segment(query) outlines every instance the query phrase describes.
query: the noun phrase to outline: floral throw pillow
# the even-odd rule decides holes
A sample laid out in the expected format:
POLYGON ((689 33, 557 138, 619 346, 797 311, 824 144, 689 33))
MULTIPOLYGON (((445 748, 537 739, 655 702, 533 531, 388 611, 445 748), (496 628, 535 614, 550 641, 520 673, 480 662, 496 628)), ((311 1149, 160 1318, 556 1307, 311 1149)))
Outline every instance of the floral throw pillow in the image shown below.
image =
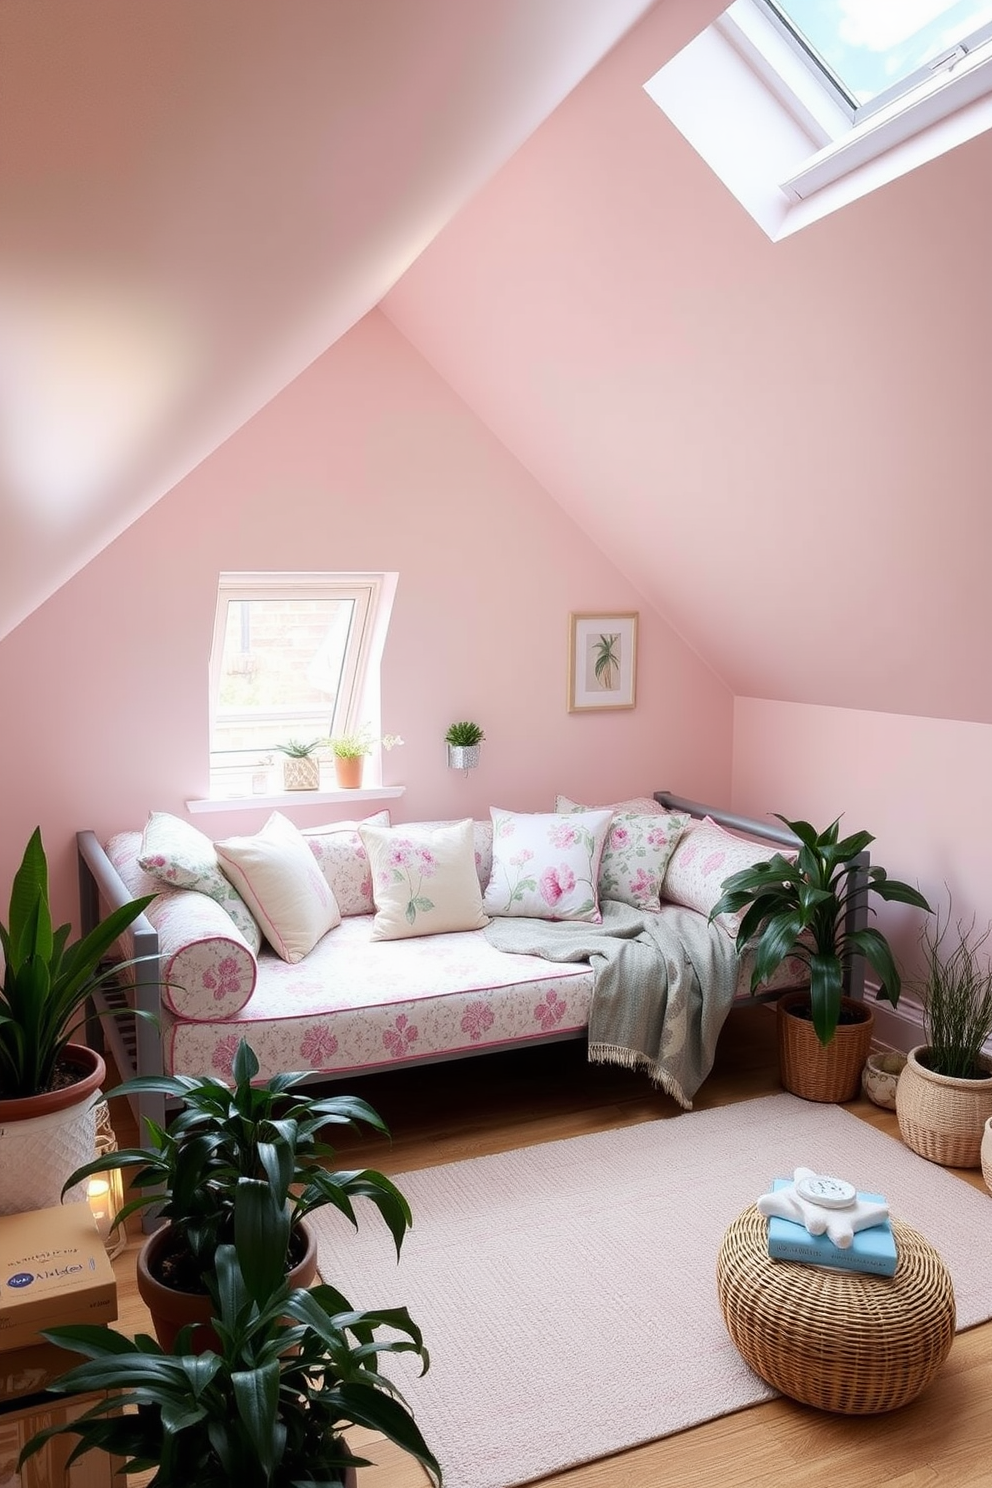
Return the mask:
MULTIPOLYGON (((620 803, 615 810, 601 862, 598 885, 600 899, 614 900, 651 912, 659 912, 662 883, 669 860, 691 819, 687 814, 662 811, 656 804, 654 813, 643 812, 640 800, 620 803)), ((557 802, 559 812, 571 814, 589 809, 559 795, 557 802)))
POLYGON ((339 925, 342 918, 334 896, 296 825, 279 813, 273 812, 261 830, 253 836, 230 837, 215 844, 219 861, 251 907, 267 940, 282 960, 292 964, 299 962, 328 931, 339 925))
POLYGON ((359 835, 359 828, 364 825, 387 826, 391 823, 388 809, 366 817, 362 822, 347 821, 301 830, 303 835, 337 901, 342 917, 370 914, 374 911, 371 873, 366 849, 359 835))
POLYGON ((608 810, 558 814, 524 814, 491 808, 493 831, 493 868, 483 901, 486 913, 496 916, 526 916, 545 919, 602 922, 597 888, 601 861, 613 812, 608 810))
POLYGON ((414 824, 386 827, 360 825, 358 831, 368 854, 376 912, 372 930, 372 940, 388 940, 480 929, 487 924, 476 868, 472 820, 466 820, 436 827, 414 824))
POLYGON ((253 954, 257 955, 262 943, 262 934, 258 924, 244 900, 221 869, 213 841, 190 824, 168 813, 152 811, 149 815, 142 839, 138 860, 139 866, 157 880, 170 886, 192 889, 204 893, 221 905, 246 940, 253 954))
MULTIPOLYGON (((723 883, 728 877, 742 869, 770 859, 783 849, 772 846, 766 847, 731 834, 709 819, 705 818, 684 834, 677 845, 667 868, 663 885, 664 899, 708 915, 723 893, 723 883)), ((721 914, 715 922, 729 935, 736 938, 744 912, 721 914)))

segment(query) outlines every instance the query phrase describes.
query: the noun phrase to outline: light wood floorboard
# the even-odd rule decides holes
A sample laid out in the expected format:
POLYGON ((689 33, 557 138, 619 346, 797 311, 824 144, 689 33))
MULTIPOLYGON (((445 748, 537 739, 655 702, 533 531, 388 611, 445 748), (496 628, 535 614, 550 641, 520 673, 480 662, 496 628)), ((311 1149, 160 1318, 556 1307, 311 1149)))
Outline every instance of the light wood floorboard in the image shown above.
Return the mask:
MULTIPOLYGON (((867 1418, 832 1416, 781 1398, 541 1481, 540 1488, 657 1488, 661 1485, 731 1485, 735 1488, 864 1488, 865 1484, 895 1488, 966 1487, 992 1484, 992 1418, 988 1391, 992 1378, 992 1322, 957 1335, 948 1362, 923 1396, 898 1412, 867 1418)), ((367 1165, 391 1174, 647 1120, 680 1118, 674 1102, 653 1090, 643 1076, 586 1064, 581 1040, 521 1053, 481 1057, 349 1081, 339 1089, 366 1097, 390 1125, 392 1142, 346 1134, 336 1140, 340 1166, 367 1165)), ((778 1091, 772 1009, 757 1007, 733 1011, 722 1034, 716 1068, 697 1097, 696 1108, 714 1107, 778 1091)), ((426 1474, 388 1442, 356 1433, 354 1446, 375 1461, 359 1475, 362 1488, 425 1488, 426 1474)), ((126 1332, 148 1331, 149 1323, 134 1283, 135 1257, 141 1238, 136 1232, 114 1264, 119 1284, 120 1326, 126 1332)), ((860 1097, 849 1109, 879 1128, 898 1136, 896 1117, 860 1097)), ((121 1146, 137 1137, 128 1110, 115 1102, 114 1117, 121 1146)), ((984 1190, 980 1172, 960 1176, 984 1190)), ((520 1482, 528 1480, 527 1463, 520 1463, 520 1482)), ((431 1320, 418 1318, 428 1340, 431 1320)))

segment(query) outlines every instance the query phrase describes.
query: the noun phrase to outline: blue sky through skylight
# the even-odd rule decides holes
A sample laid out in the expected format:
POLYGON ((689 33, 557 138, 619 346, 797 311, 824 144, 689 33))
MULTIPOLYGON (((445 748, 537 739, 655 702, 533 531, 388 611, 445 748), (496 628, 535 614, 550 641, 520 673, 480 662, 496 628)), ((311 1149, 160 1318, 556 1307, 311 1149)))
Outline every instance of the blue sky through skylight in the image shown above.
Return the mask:
POLYGON ((888 88, 906 79, 919 67, 957 45, 963 38, 992 21, 992 0, 774 0, 779 9, 834 72, 854 98, 863 105, 888 88))

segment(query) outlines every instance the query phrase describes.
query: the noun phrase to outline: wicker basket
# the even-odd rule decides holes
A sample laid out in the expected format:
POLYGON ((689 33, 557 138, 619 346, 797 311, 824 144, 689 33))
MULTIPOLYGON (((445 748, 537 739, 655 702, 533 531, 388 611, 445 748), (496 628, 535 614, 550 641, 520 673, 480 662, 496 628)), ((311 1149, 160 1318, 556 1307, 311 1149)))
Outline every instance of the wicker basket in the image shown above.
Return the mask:
POLYGON ((793 1015, 789 1008, 809 1002, 809 992, 799 991, 786 994, 776 1002, 780 1080, 785 1089, 804 1099, 820 1102, 841 1102, 853 1099, 859 1093, 862 1072, 871 1047, 875 1015, 865 1003, 842 997, 842 1006, 865 1014, 862 1022, 838 1025, 834 1037, 827 1046, 822 1045, 817 1037, 811 1020, 793 1015))
POLYGON ((911 1401, 928 1385, 947 1356, 953 1341, 956 1317, 951 1277, 939 1255, 920 1234, 899 1220, 892 1221, 898 1256, 895 1275, 889 1278, 769 1258, 766 1221, 752 1205, 728 1228, 717 1258, 717 1283, 720 1305, 730 1336, 750 1367, 768 1383, 790 1397, 823 1410, 847 1414, 872 1414, 893 1410, 911 1401))
MULTIPOLYGON (((909 1147, 928 1160, 945 1166, 976 1168, 981 1166, 981 1147, 985 1123, 992 1114, 992 1080, 971 1080, 940 1075, 928 1069, 921 1061, 926 1046, 919 1046, 910 1052, 897 1088, 896 1112, 901 1136, 909 1147)), ((992 1073, 992 1060, 981 1055, 981 1065, 992 1073)))

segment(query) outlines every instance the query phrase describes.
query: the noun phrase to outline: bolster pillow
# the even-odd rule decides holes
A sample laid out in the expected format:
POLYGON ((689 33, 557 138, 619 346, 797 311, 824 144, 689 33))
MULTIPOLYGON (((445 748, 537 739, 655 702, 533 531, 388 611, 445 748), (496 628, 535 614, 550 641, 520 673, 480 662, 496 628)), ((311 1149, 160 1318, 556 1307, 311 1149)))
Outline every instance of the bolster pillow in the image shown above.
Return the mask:
POLYGON ((159 936, 162 1003, 179 1018, 190 1021, 213 1021, 234 1015, 246 1006, 254 990, 258 965, 251 947, 221 905, 198 890, 165 887, 142 870, 137 862, 142 833, 128 832, 115 835, 106 846, 107 855, 132 896, 155 893, 156 897, 145 912, 159 936))

